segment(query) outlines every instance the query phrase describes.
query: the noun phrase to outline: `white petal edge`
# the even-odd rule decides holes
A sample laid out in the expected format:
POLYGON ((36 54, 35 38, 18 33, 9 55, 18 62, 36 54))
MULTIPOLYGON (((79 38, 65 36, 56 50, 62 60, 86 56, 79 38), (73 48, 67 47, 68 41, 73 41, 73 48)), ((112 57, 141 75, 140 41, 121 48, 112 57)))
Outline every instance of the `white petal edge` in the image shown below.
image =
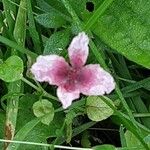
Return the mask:
POLYGON ((80 96, 80 94, 78 90, 71 92, 67 92, 64 88, 60 87, 58 87, 57 90, 57 95, 62 104, 62 107, 65 109, 69 107, 72 103, 72 101, 79 98, 80 96))
POLYGON ((94 84, 91 84, 90 89, 87 85, 87 87, 83 87, 83 89, 81 89, 81 93, 83 93, 85 95, 104 95, 105 93, 108 94, 114 90, 115 88, 115 82, 113 78, 110 73, 109 73, 102 68, 101 68, 99 64, 91 64, 84 67, 87 69, 91 69, 91 71, 95 74, 95 78, 93 80, 94 84))
POLYGON ((85 64, 89 53, 89 49, 88 45, 89 43, 89 39, 87 35, 83 32, 80 33, 76 36, 74 37, 68 49, 69 56, 71 64, 74 65, 74 63, 73 58, 75 57, 79 58, 78 57, 82 60, 82 62, 81 66, 85 64), (79 55, 80 53, 80 57, 79 55))
POLYGON ((58 61, 62 61, 63 62, 67 65, 68 65, 65 61, 65 59, 64 58, 57 55, 49 55, 43 56, 41 55, 37 57, 36 62, 32 65, 31 69, 30 69, 36 80, 40 82, 49 82, 49 84, 53 84, 53 82, 50 74, 49 73, 50 71, 58 61))

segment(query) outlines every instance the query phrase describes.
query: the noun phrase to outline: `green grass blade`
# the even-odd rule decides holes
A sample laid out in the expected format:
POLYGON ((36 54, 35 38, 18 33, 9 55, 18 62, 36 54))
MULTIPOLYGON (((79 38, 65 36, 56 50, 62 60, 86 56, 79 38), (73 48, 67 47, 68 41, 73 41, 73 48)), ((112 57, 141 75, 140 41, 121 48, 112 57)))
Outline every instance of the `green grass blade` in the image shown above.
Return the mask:
MULTIPOLYGON (((73 134, 72 137, 73 137, 79 134, 87 129, 91 127, 95 124, 97 123, 95 122, 89 122, 87 123, 86 123, 78 127, 73 130, 73 134)), ((59 138, 57 142, 57 144, 61 144, 65 142, 67 140, 64 138, 59 138)))
POLYGON ((146 78, 142 80, 132 84, 132 85, 127 86, 121 89, 123 90, 120 91, 125 92, 126 92, 126 93, 134 91, 138 89, 143 88, 147 85, 150 84, 150 77, 146 78))
MULTIPOLYGON (((14 138, 14 140, 16 140, 20 141, 24 140, 24 139, 27 135, 40 121, 37 117, 36 119, 32 120, 23 126, 17 133, 14 138)), ((13 147, 13 150, 17 150, 19 148, 20 144, 12 143, 10 144, 9 145, 7 149, 8 150, 12 150, 13 147)))
MULTIPOLYGON (((12 140, 14 138, 16 126, 18 112, 19 96, 16 96, 9 99, 7 99, 6 119, 5 130, 5 139, 12 140)), ((26 22, 26 11, 22 8, 26 7, 26 0, 21 0, 20 3, 20 8, 19 6, 17 17, 13 34, 18 44, 24 46, 25 42, 26 28, 25 30, 26 22)), ((21 93, 23 88, 23 86, 21 80, 20 80, 13 82, 8 85, 8 93, 21 93)), ((13 49, 12 51, 12 55, 16 55, 18 54, 16 50, 17 49, 13 49)), ((5 146, 7 150, 8 143, 5 143, 5 146)))
POLYGON ((121 145, 122 147, 126 147, 126 140, 124 134, 124 128, 122 124, 120 127, 119 134, 120 132, 120 137, 121 145))
POLYGON ((16 5, 15 7, 9 0, 2 0, 4 8, 5 15, 8 26, 9 33, 12 34, 14 29, 15 22, 15 18, 14 18, 16 14, 16 7, 15 9, 16 5))
MULTIPOLYGON (((148 146, 143 139, 144 137, 145 136, 141 136, 141 132, 139 134, 139 130, 137 130, 138 129, 134 127, 133 122, 131 119, 130 117, 128 121, 124 116, 123 113, 120 112, 116 110, 116 108, 109 102, 109 98, 108 98, 105 96, 102 97, 102 98, 107 105, 112 109, 113 109, 116 114, 128 129, 137 137, 145 148, 147 150, 149 150, 148 146)), ((135 120, 134 124, 135 122, 138 127, 138 125, 135 120)), ((140 130, 141 131, 141 128, 140 130)))
POLYGON ((104 0, 104 1, 98 8, 91 17, 92 18, 89 18, 87 23, 84 25, 83 30, 87 31, 96 23, 98 19, 105 11, 111 4, 114 0, 104 0))
POLYGON ((35 23, 33 14, 31 0, 27 0, 27 11, 28 15, 29 27, 29 31, 32 38, 35 49, 38 54, 41 54, 41 47, 40 38, 38 32, 37 32, 35 23))
POLYGON ((17 50, 22 53, 28 55, 33 58, 36 58, 38 55, 35 53, 27 49, 13 41, 9 40, 9 39, 4 37, 0 35, 0 42, 1 42, 6 45, 12 48, 17 50))

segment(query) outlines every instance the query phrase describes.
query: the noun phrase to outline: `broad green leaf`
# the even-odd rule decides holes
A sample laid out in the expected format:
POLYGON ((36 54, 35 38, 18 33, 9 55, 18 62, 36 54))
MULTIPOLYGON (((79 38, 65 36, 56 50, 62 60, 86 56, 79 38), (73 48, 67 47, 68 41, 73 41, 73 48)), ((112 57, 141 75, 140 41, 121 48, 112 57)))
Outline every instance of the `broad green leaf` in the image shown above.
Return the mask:
POLYGON ((60 31, 55 33, 51 35, 49 39, 47 40, 44 51, 44 54, 59 54, 63 51, 65 51, 65 47, 68 45, 69 41, 69 32, 66 30, 62 31, 60 31))
POLYGON ((110 46, 112 48, 129 59, 130 60, 135 62, 147 68, 150 68, 150 29, 149 31, 150 25, 150 21, 149 17, 150 13, 150 5, 149 1, 145 0, 138 1, 128 0, 123 1, 115 0, 113 4, 109 7, 105 13, 99 18, 97 22, 93 28, 94 33, 100 37, 100 39, 110 46))
MULTIPOLYGON (((102 97, 91 96, 87 98, 86 104, 87 114, 90 120, 91 119, 93 121, 100 121, 105 119, 109 117, 113 114, 113 110, 100 98, 102 97)), ((113 105, 114 105, 112 101, 108 101, 113 105)))
POLYGON ((54 110, 53 106, 51 102, 45 99, 41 99, 43 100, 40 100, 34 103, 33 106, 33 111, 35 116, 41 119, 41 122, 47 125, 49 125, 52 120, 53 120, 54 116, 54 110))
POLYGON ((113 145, 105 144, 106 145, 102 145, 93 147, 93 150, 116 150, 116 149, 113 145))
MULTIPOLYGON (((120 0, 115 0, 97 21, 93 27, 91 29, 100 39, 112 48, 129 59, 130 60, 135 62, 147 68, 150 68, 150 29, 149 31, 150 25, 150 21, 149 17, 150 13, 150 4, 148 0, 135 1, 131 0, 125 0, 120 2, 120 0)), ((69 0, 71 5, 72 5, 76 12, 83 20, 85 23, 95 12, 96 11, 90 12, 89 13, 87 9, 86 11, 86 2, 89 0, 79 0, 75 2, 73 0, 69 0)), ((94 11, 95 10, 102 4, 103 0, 93 0, 94 7, 94 11)), ((52 4, 54 3, 53 1, 52 4)))
POLYGON ((50 12, 52 13, 47 13, 36 16, 36 18, 35 18, 37 22, 47 28, 57 28, 62 26, 65 22, 65 21, 60 15, 55 12, 50 12))
POLYGON ((1 79, 7 82, 13 82, 22 78, 23 68, 23 62, 21 58, 17 56, 14 55, 14 56, 9 57, 6 61, 1 64, 0 65, 0 79, 1 79))

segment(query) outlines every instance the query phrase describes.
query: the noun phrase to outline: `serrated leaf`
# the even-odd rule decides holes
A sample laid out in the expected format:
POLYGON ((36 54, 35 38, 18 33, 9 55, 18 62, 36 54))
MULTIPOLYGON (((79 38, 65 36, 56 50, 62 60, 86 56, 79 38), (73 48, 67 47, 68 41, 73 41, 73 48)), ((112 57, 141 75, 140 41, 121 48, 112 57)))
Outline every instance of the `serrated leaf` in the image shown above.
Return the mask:
POLYGON ((22 78, 23 68, 23 62, 21 58, 17 56, 14 55, 14 56, 9 57, 6 61, 1 64, 0 65, 0 79, 1 79, 7 82, 13 82, 22 78))
POLYGON ((43 100, 40 100, 34 103, 33 106, 33 111, 35 116, 41 119, 41 122, 44 124, 49 125, 52 120, 53 120, 54 116, 54 110, 53 106, 51 102, 45 99, 41 99, 43 100))
POLYGON ((37 22, 47 28, 57 28, 62 26, 65 22, 65 21, 62 16, 61 16, 55 12, 50 12, 52 13, 46 13, 39 15, 37 15, 35 19, 36 19, 37 22))
POLYGON ((69 42, 69 32, 65 30, 64 31, 60 31, 55 33, 51 35, 49 39, 47 40, 44 51, 43 53, 46 54, 60 54, 65 48, 68 44, 69 42))
MULTIPOLYGON (((113 114, 113 110, 100 98, 102 97, 91 96, 87 98, 86 105, 87 114, 90 120, 91 119, 93 121, 100 121, 106 119, 112 115, 113 114)), ((113 105, 114 105, 112 101, 110 100, 109 102, 113 105)))

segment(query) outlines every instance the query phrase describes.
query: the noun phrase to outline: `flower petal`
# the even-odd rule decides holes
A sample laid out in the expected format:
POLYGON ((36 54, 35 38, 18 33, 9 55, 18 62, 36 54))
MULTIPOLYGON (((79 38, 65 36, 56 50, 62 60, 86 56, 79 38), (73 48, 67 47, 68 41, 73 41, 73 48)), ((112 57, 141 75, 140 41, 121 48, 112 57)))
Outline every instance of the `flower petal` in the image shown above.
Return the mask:
POLYGON ((79 82, 78 80, 80 87, 79 85, 80 91, 80 92, 84 94, 85 95, 104 95, 106 92, 107 94, 110 93, 115 87, 115 83, 113 78, 109 73, 104 70, 97 64, 93 64, 83 67, 83 68, 81 72, 79 78, 79 82))
POLYGON ((57 95, 62 104, 62 107, 65 109, 71 105, 73 100, 78 99, 80 95, 79 91, 77 90, 71 92, 69 91, 70 92, 66 91, 63 87, 58 87, 57 91, 57 95))
POLYGON ((76 37, 74 37, 68 49, 68 51, 70 59, 71 65, 74 67, 80 67, 84 65, 87 59, 89 53, 88 42, 89 44, 89 39, 87 35, 83 32, 79 33, 76 37))
POLYGON ((34 75, 36 80, 41 81, 39 82, 43 82, 45 81, 50 83, 48 84, 58 85, 58 86, 62 84, 64 82, 65 82, 69 67, 69 66, 65 60, 63 59, 65 58, 55 55, 48 55, 46 56, 39 56, 34 64, 32 65, 31 70, 31 71, 34 75))

